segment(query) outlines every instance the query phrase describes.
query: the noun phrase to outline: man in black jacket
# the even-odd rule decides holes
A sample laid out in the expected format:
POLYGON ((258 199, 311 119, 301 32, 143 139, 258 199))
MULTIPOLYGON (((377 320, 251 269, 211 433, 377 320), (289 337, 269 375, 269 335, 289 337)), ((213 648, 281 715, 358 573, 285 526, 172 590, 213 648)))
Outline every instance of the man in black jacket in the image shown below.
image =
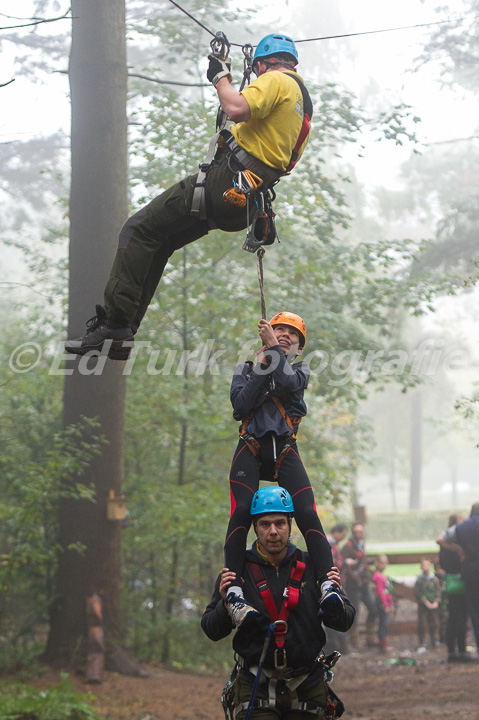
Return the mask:
MULTIPOLYGON (((252 504, 252 519, 257 538, 247 555, 243 573, 245 599, 254 607, 237 630, 233 639, 233 647, 239 658, 239 668, 232 693, 232 701, 238 720, 242 719, 247 711, 268 633, 274 628, 263 662, 250 720, 277 720, 287 714, 288 720, 305 720, 312 717, 325 718, 326 709, 331 700, 322 663, 319 658, 326 640, 323 624, 343 632, 348 630, 354 621, 355 609, 342 591, 343 606, 332 615, 318 614, 319 590, 308 554, 297 549, 290 541, 292 517, 292 502, 288 492, 278 486, 261 488, 255 495, 252 504)), ((201 619, 202 628, 210 639, 217 641, 229 635, 234 626, 225 606, 226 592, 232 578, 228 568, 223 568, 217 580, 213 595, 201 619)), ((339 572, 334 567, 328 575, 329 579, 340 586, 339 572)))
POLYGON ((458 553, 461 560, 461 574, 464 584, 466 601, 478 649, 479 651, 479 502, 473 504, 469 518, 445 530, 436 542, 443 548, 448 548, 458 553))

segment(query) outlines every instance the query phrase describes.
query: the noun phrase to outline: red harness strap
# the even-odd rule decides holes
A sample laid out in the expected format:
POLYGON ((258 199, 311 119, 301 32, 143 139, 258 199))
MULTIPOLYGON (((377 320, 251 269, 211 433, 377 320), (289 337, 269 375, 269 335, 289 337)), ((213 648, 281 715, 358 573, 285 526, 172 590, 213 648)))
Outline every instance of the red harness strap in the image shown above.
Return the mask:
MULTIPOLYGON (((271 620, 273 623, 277 622, 275 629, 275 642, 278 650, 284 648, 285 638, 287 630, 287 622, 290 612, 298 606, 301 582, 305 569, 305 563, 300 560, 301 554, 301 550, 296 550, 293 556, 290 578, 284 592, 284 600, 279 612, 261 566, 256 563, 247 563, 255 582, 262 597, 271 620)), ((283 649, 283 656, 285 659, 285 654, 283 649)))
POLYGON ((286 74, 293 78, 299 86, 303 97, 303 120, 298 139, 292 152, 292 155, 288 166, 286 169, 285 173, 289 173, 294 167, 298 158, 300 149, 310 132, 310 124, 313 114, 313 105, 308 91, 295 72, 286 72, 286 74))

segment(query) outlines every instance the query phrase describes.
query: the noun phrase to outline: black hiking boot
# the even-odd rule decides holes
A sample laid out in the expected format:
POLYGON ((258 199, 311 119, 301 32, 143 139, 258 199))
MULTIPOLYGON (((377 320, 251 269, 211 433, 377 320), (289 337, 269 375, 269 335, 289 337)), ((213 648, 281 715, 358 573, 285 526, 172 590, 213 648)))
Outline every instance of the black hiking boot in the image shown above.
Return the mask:
POLYGON ((65 349, 68 353, 82 355, 89 353, 94 354, 101 354, 104 344, 107 349, 107 353, 108 357, 113 360, 127 360, 134 342, 134 335, 132 331, 129 327, 117 328, 111 328, 106 323, 106 313, 102 305, 96 304, 96 315, 91 318, 87 321, 87 331, 83 336, 74 340, 70 340, 65 343, 65 349))
POLYGON ((333 584, 323 591, 319 603, 319 610, 318 615, 333 619, 340 617, 343 615, 345 608, 344 602, 339 587, 335 584, 333 584))

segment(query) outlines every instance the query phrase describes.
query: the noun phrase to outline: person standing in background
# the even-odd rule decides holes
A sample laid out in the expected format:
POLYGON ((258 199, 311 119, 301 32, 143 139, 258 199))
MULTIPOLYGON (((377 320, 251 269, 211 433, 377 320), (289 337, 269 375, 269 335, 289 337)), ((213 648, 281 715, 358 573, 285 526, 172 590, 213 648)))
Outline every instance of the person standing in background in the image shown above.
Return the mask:
MULTIPOLYGON (((373 647, 377 644, 375 624, 377 614, 375 602, 370 583, 372 575, 370 567, 372 561, 368 557, 365 550, 364 527, 362 523, 357 522, 352 525, 351 536, 342 548, 345 591, 359 614, 360 603, 363 602, 367 609, 366 630, 366 644, 373 647)), ((350 642, 353 647, 358 647, 358 614, 350 634, 350 642)))
POLYGON ((479 649, 479 502, 475 502, 472 506, 469 518, 445 530, 437 540, 439 545, 457 552, 462 562, 461 569, 461 576, 464 583, 465 598, 478 649, 479 649))
POLYGON ((386 653, 392 650, 387 644, 387 631, 391 617, 394 611, 394 604, 391 591, 392 587, 392 583, 387 576, 386 572, 389 562, 387 555, 381 554, 376 559, 375 565, 376 570, 372 578, 376 599, 376 605, 378 617, 378 625, 377 632, 379 643, 379 649, 380 653, 386 653))
POLYGON ((415 594, 418 605, 418 635, 419 643, 418 652, 425 652, 426 648, 425 644, 426 626, 429 630, 431 648, 435 648, 437 644, 438 624, 438 612, 441 593, 439 581, 431 570, 431 562, 427 559, 423 559, 421 563, 421 573, 418 575, 415 586, 415 594))
MULTIPOLYGON (((456 662, 467 661, 470 657, 466 651, 466 635, 468 616, 466 601, 463 584, 460 580, 461 567, 462 563, 459 554, 453 550, 446 547, 440 547, 439 558, 440 565, 446 573, 447 620, 446 625, 446 634, 445 638, 448 652, 448 662, 456 662)), ((465 519, 462 514, 453 513, 449 517, 448 528, 453 527, 465 519)))

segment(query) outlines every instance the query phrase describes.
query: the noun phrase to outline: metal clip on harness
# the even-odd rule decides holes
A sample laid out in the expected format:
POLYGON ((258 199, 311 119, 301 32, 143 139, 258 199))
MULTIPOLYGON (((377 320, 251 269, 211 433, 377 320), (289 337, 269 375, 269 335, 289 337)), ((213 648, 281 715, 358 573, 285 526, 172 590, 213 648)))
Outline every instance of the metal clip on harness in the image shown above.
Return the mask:
POLYGON ((250 227, 248 207, 247 208, 247 222, 248 230, 246 239, 243 245, 243 249, 254 254, 261 246, 273 244, 277 236, 276 228, 274 220, 275 214, 272 205, 276 195, 272 189, 260 191, 256 194, 256 202, 257 208, 255 212, 250 227))
POLYGON ((240 87, 239 92, 242 91, 246 83, 250 84, 250 78, 252 70, 253 50, 253 46, 249 44, 244 44, 242 50, 244 57, 244 67, 243 78, 240 87))
POLYGON ((238 171, 233 180, 233 188, 228 189, 223 195, 225 201, 241 207, 245 207, 247 203, 247 195, 252 192, 256 192, 262 184, 262 179, 249 170, 242 171, 238 171))

